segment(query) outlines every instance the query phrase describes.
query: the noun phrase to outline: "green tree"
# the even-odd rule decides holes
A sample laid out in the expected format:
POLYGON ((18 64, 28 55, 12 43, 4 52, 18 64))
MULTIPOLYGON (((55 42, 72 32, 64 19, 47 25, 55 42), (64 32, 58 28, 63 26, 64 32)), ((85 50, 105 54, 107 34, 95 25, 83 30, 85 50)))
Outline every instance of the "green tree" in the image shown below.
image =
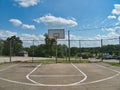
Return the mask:
POLYGON ((56 40, 54 38, 52 39, 49 38, 47 32, 45 35, 44 33, 45 39, 45 45, 46 55, 51 57, 55 55, 55 46, 56 40))
POLYGON ((35 56, 38 57, 46 57, 49 56, 44 53, 46 53, 45 50, 45 44, 40 44, 42 45, 38 45, 35 49, 35 56))
POLYGON ((77 53, 78 55, 78 48, 76 47, 72 47, 70 48, 71 52, 71 55, 72 57, 76 55, 77 53))
POLYGON ((22 50, 23 46, 22 48, 22 43, 23 43, 20 39, 19 37, 13 36, 8 38, 6 38, 8 39, 4 41, 3 54, 5 55, 9 55, 10 53, 10 49, 11 51, 11 55, 15 56, 19 54, 17 53, 22 50))
POLYGON ((0 56, 2 56, 3 50, 4 40, 1 40, 0 38, 0 56))
POLYGON ((57 54, 58 52, 58 57, 62 58, 66 56, 66 52, 67 46, 65 45, 58 44, 57 47, 58 51, 57 54))

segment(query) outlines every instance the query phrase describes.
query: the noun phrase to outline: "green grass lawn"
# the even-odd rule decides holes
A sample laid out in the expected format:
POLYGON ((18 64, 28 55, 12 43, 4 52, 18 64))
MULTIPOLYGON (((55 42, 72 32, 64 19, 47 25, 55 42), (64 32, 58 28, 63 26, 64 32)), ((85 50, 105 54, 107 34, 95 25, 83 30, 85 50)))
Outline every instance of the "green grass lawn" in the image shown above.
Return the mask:
MULTIPOLYGON (((90 63, 90 61, 88 60, 69 60, 71 61, 67 60, 58 59, 57 62, 58 63, 90 63)), ((42 63, 46 64, 51 63, 56 63, 56 60, 50 59, 46 60, 33 60, 34 63, 42 63)), ((28 61, 24 61, 27 62, 32 62, 32 60, 28 61)))
POLYGON ((104 62, 113 66, 119 66, 120 68, 120 64, 115 62, 104 62))

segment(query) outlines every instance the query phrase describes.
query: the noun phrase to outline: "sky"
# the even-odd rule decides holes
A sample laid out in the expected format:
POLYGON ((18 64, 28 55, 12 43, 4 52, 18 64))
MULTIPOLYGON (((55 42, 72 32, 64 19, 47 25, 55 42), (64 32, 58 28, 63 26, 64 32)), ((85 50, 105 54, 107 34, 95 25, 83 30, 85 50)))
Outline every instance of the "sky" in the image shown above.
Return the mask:
POLYGON ((44 39, 44 38, 43 34, 48 33, 48 29, 65 29, 65 37, 67 40, 68 29, 70 32, 70 38, 75 40, 92 39, 110 38, 119 37, 120 35, 120 0, 0 0, 0 36, 1 38, 5 37, 9 37, 14 35, 18 36, 23 39, 38 39, 44 39))

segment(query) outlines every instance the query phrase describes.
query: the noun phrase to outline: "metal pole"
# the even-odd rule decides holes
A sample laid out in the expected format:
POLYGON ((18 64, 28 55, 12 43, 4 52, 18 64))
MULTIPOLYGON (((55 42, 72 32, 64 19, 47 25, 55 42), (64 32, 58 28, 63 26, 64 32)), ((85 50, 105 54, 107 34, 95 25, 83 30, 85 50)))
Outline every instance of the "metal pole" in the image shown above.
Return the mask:
MULTIPOLYGON (((119 37, 119 46, 120 44, 120 35, 119 37)), ((119 65, 120 63, 120 58, 119 60, 119 65)), ((119 53, 120 53, 120 52, 119 51, 119 53)))
POLYGON ((120 43, 120 35, 119 37, 119 45, 120 43))
POLYGON ((65 48, 66 60, 67 62, 67 47, 65 47, 65 48))
POLYGON ((0 51, 0 56, 2 56, 2 43, 1 45, 2 41, 0 36, 0 48, 1 46, 0 51))
POLYGON ((34 56, 34 39, 33 42, 33 49, 32 58, 32 62, 33 64, 34 56))
POLYGON ((102 48, 103 44, 103 39, 101 39, 101 50, 102 56, 101 59, 103 63, 103 52, 102 48))
POLYGON ((70 31, 68 29, 68 50, 69 60, 70 62, 70 31))
POLYGON ((57 52, 58 54, 57 45, 57 37, 56 40, 56 64, 57 62, 57 57, 58 59, 57 52))
MULTIPOLYGON (((79 44, 80 54, 81 56, 81 40, 79 40, 79 44)), ((78 58, 81 60, 81 57, 78 58)))
POLYGON ((10 58, 9 56, 10 59, 10 63, 11 61, 11 40, 9 41, 10 45, 10 58))

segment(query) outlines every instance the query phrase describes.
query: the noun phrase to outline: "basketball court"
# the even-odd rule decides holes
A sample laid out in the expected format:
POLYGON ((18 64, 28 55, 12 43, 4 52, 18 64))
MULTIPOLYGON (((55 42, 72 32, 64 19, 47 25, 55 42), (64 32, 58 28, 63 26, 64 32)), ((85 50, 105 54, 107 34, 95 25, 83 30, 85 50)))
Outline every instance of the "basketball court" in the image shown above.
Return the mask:
POLYGON ((12 64, 6 64, 0 65, 0 90, 120 90, 120 69, 119 67, 115 67, 102 63, 88 63, 78 64, 74 63, 68 64, 63 63, 53 64, 32 63, 31 63, 16 63, 12 64))
MULTIPOLYGON (((97 63, 57 63, 58 56, 57 39, 64 39, 65 36, 64 29, 59 29, 61 30, 56 29, 48 30, 48 38, 51 39, 55 39, 55 43, 56 47, 55 46, 56 54, 56 62, 48 64, 38 63, 22 62, 21 64, 20 62, 16 63, 11 63, 1 64, 0 67, 0 90, 120 90, 120 67, 117 67, 106 64, 101 62, 97 63)), ((68 55, 70 60, 70 47, 69 32, 68 34, 68 55)), ((17 57, 20 59, 14 59, 17 60, 22 60, 24 59, 17 57)), ((27 60, 29 59, 25 59, 25 61, 27 60)), ((33 60, 33 57, 29 57, 32 58, 33 60)))

